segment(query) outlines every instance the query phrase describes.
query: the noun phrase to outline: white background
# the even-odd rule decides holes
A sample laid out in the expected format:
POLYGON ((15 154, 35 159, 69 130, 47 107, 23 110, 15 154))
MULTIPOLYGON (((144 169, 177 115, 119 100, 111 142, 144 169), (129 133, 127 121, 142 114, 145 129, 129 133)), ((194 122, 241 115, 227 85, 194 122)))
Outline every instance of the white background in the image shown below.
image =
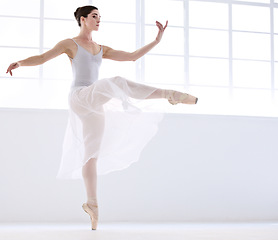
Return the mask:
MULTIPOLYGON (((101 221, 187 221, 206 222, 215 221, 219 222, 232 221, 278 221, 278 177, 277 173, 278 163, 277 137, 278 133, 278 123, 277 118, 244 117, 167 114, 160 125, 159 132, 142 153, 140 160, 125 170, 113 173, 99 177, 98 194, 101 221)), ((59 110, 0 110, 1 149, 0 154, 1 163, 0 174, 0 221, 11 222, 23 221, 40 222, 71 222, 88 221, 88 217, 84 212, 81 207, 86 198, 82 180, 59 180, 55 179, 60 163, 61 149, 67 118, 67 112, 59 110)))

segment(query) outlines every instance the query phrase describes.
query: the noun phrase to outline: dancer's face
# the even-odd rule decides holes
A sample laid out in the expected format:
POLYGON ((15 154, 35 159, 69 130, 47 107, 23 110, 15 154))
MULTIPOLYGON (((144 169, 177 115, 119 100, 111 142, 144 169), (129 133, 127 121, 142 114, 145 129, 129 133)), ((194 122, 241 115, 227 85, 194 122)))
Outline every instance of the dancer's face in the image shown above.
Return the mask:
POLYGON ((93 11, 89 14, 88 14, 87 18, 81 17, 84 19, 82 19, 84 24, 83 24, 84 26, 92 31, 98 31, 100 22, 100 15, 98 10, 91 10, 93 11))

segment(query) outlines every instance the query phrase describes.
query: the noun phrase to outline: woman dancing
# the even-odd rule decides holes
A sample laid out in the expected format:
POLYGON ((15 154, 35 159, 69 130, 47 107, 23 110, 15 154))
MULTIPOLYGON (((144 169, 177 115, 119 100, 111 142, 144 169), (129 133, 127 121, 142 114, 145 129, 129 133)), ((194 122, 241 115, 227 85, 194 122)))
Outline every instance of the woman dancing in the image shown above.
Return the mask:
POLYGON ((69 121, 64 140, 62 161, 58 177, 69 178, 83 177, 88 201, 81 206, 89 214, 93 230, 97 229, 98 217, 97 186, 97 175, 125 168, 138 159, 140 152, 154 134, 155 130, 152 114, 147 114, 151 121, 149 126, 145 118, 135 116, 142 116, 142 111, 132 103, 132 99, 166 99, 172 104, 182 103, 187 104, 196 104, 198 99, 186 93, 170 90, 156 88, 130 81, 121 77, 116 77, 98 80, 99 68, 103 58, 119 61, 135 61, 147 53, 160 42, 168 23, 164 26, 157 21, 158 33, 154 41, 133 52, 127 52, 115 50, 107 46, 100 45, 92 40, 92 31, 98 31, 100 23, 100 15, 98 9, 93 6, 85 6, 76 9, 74 15, 80 27, 79 35, 71 39, 66 39, 59 42, 50 50, 40 55, 31 57, 11 64, 6 71, 12 76, 12 70, 22 66, 33 66, 42 64, 64 53, 68 55, 72 65, 73 80, 69 97, 69 121), (136 130, 136 123, 141 126, 145 123, 144 128, 137 130, 137 135, 130 136, 132 130, 136 130), (142 132, 140 136, 141 129, 145 129, 142 132))

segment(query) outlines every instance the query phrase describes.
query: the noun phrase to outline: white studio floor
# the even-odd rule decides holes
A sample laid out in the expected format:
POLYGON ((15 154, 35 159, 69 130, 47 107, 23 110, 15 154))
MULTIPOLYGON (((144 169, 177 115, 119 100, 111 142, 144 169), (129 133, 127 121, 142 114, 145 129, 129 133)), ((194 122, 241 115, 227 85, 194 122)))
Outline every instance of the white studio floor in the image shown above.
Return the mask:
POLYGON ((233 223, 235 224, 227 223, 207 223, 200 224, 190 223, 128 223, 99 223, 98 230, 92 231, 89 224, 67 224, 55 223, 47 224, 34 224, 28 223, 8 224, 0 223, 0 240, 47 240, 87 240, 91 239, 98 240, 140 240, 138 239, 147 240, 218 240, 278 240, 278 223, 233 223))

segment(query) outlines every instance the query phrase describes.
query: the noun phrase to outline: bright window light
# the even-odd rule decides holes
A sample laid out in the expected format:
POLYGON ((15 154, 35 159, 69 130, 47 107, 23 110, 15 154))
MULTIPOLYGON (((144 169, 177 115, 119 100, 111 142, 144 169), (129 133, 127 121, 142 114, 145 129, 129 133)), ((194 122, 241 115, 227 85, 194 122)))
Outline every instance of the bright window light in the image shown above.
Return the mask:
MULTIPOLYGON (((18 0, 13 1, 7 0, 1 0, 0 3, 0 16, 13 16, 32 17, 39 17, 40 15, 40 1, 36 0, 26 0, 22 1, 18 0)), ((3 36, 2 34, 1 37, 3 36)))
POLYGON ((278 8, 275 8, 274 11, 274 33, 278 34, 278 8))
POLYGON ((261 60, 270 60, 271 51, 270 48, 270 34, 247 33, 245 32, 234 32, 233 35, 233 57, 236 58, 248 59, 261 60))
POLYGON ((134 51, 136 47, 136 31, 135 24, 127 24, 107 23, 103 22, 100 26, 100 29, 94 36, 97 42, 102 45, 106 45, 115 49, 129 51, 134 51))
POLYGON ((146 55, 145 72, 145 79, 147 83, 155 83, 168 85, 177 84, 184 85, 184 58, 182 57, 168 56, 156 56, 148 55, 147 57, 146 55))
POLYGON ((190 1, 189 4, 189 25, 190 27, 207 28, 224 29, 228 29, 229 22, 228 13, 228 4, 224 3, 218 3, 206 1, 190 1))
MULTIPOLYGON (((2 82, 7 81, 12 81, 12 79, 17 78, 26 78, 26 79, 30 78, 34 78, 38 79, 39 77, 39 68, 38 66, 34 67, 22 67, 19 72, 18 70, 13 72, 13 77, 9 77, 6 73, 6 69, 10 63, 17 61, 19 59, 24 59, 30 56, 39 54, 39 50, 38 49, 18 48, 1 48, 1 55, 6 57, 1 57, 0 60, 0 65, 2 68, 0 72, 0 75, 2 82)), ((1 87, 0 87, 1 90, 3 88, 1 87)))
POLYGON ((158 1, 152 0, 149 1, 147 0, 144 1, 145 7, 144 11, 145 19, 145 23, 148 24, 155 24, 156 21, 160 21, 163 24, 165 24, 166 20, 169 20, 169 25, 174 26, 179 26, 183 27, 184 23, 184 8, 183 1, 176 1, 162 0, 158 1))
MULTIPOLYGON (((167 35, 166 33, 163 39, 156 47, 152 49, 150 53, 153 54, 157 54, 178 55, 184 55, 184 30, 181 28, 175 28, 170 26, 167 30, 167 35), (171 48, 168 43, 173 43, 175 44, 171 44, 171 48)), ((157 27, 155 26, 146 26, 145 29, 145 43, 148 43, 154 40, 156 36, 157 32, 157 27)))
MULTIPOLYGON (((278 90, 278 77, 277 79, 278 71, 278 62, 276 62, 275 65, 275 70, 274 70, 276 78, 275 79, 275 83, 274 81, 275 86, 275 90, 278 90)), ((278 99, 278 96, 275 95, 277 99, 278 99)))
POLYGON ((39 27, 40 27, 38 19, 21 18, 13 17, 0 17, 0 27, 1 25, 0 32, 0 46, 9 46, 30 47, 39 47, 39 27))
POLYGON ((63 54, 55 58, 50 61, 46 62, 43 66, 43 76, 44 82, 46 82, 51 79, 60 80, 69 80, 69 82, 72 77, 72 71, 69 58, 68 59, 67 55, 63 54))
POLYGON ((169 25, 165 32, 162 42, 141 59, 135 62, 118 62, 104 59, 100 74, 100 78, 110 77, 119 75, 132 80, 163 88, 170 88, 188 92, 199 97, 199 102, 196 106, 170 105, 165 111, 183 113, 248 115, 278 117, 278 0, 160 0, 78 0, 24 0, 1 0, 0 5, 0 49, 1 53, 0 64, 0 107, 17 108, 35 108, 66 109, 68 92, 72 81, 72 72, 69 59, 66 55, 62 55, 40 66, 30 67, 23 67, 13 72, 13 78, 5 73, 9 63, 46 52, 63 39, 75 37, 80 31, 73 14, 77 7, 87 5, 94 5, 100 9, 101 23, 99 31, 93 33, 93 39, 99 44, 126 51, 134 51, 155 39, 157 33, 156 20, 161 21, 163 25, 168 19, 169 25))
POLYGON ((275 61, 278 62, 278 51, 275 50, 278 50, 278 35, 275 35, 274 38, 274 48, 275 46, 274 57, 275 61))
MULTIPOLYGON (((71 1, 59 0, 44 0, 44 6, 43 4, 44 12, 44 17, 46 18, 65 19, 70 19, 70 20, 74 19, 74 13, 77 8, 81 6, 88 5, 88 1, 86 0, 80 0, 76 1, 70 0, 71 1)), ((72 26, 74 25, 72 24, 71 24, 72 26)))
POLYGON ((232 25, 234 30, 254 31, 257 32, 269 32, 270 26, 270 14, 269 7, 264 7, 245 5, 234 5, 232 9, 232 15, 233 13, 232 20, 233 18, 232 25))
POLYGON ((195 56, 197 56, 222 57, 227 58, 229 55, 229 38, 228 33, 227 31, 207 30, 194 29, 190 29, 189 34, 189 54, 195 56))
POLYGON ((271 89, 271 77, 269 69, 270 69, 270 63, 268 62, 252 61, 244 61, 237 60, 233 61, 233 73, 234 80, 233 82, 235 87, 260 88, 264 88, 271 89))
POLYGON ((52 48, 60 41, 64 39, 71 38, 78 35, 79 31, 79 28, 77 24, 76 25, 74 21, 69 21, 50 19, 49 21, 48 19, 44 21, 44 36, 43 40, 44 48, 52 48))
POLYGON ((228 60, 222 59, 197 58, 190 58, 189 63, 190 69, 189 76, 190 84, 194 85, 213 86, 224 86, 228 87, 229 85, 229 64, 228 60), (202 66, 202 69, 200 69, 200 66, 202 66))
MULTIPOLYGON (((136 0, 119 0, 115 1, 111 0, 106 1, 100 0, 93 0, 91 4, 95 6, 99 9, 101 17, 101 21, 117 22, 134 23, 136 22, 136 0)), ((125 35, 120 35, 123 36, 125 35)))

